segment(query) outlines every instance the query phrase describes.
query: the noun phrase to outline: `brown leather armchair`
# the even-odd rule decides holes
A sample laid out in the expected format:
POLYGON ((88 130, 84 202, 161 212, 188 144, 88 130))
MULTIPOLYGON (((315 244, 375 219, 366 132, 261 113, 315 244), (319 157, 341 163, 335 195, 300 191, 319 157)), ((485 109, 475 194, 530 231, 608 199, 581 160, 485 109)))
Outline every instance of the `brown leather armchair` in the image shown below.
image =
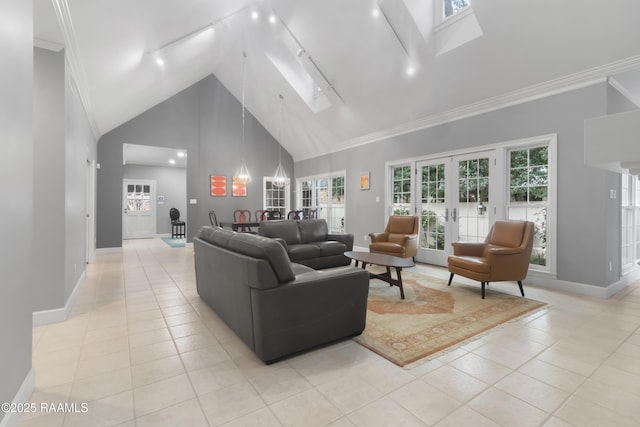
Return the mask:
POLYGON ((482 298, 485 298, 485 285, 489 282, 517 280, 523 298, 524 292, 522 282, 527 274, 532 250, 534 231, 534 223, 527 221, 496 221, 492 227, 484 242, 480 243, 462 242, 453 243, 453 255, 448 257, 448 269, 450 273, 449 287, 455 274, 463 276, 481 282, 482 292, 482 298))
POLYGON ((369 248, 370 252, 382 253, 403 258, 413 257, 417 254, 418 244, 419 218, 416 216, 390 216, 384 232, 380 233, 369 233, 370 242, 369 248))

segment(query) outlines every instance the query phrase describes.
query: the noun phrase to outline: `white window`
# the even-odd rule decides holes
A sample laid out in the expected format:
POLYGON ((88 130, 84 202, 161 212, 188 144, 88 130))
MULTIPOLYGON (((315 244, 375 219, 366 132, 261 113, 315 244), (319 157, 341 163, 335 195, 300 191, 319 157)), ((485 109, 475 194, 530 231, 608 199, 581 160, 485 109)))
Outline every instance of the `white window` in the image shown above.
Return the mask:
POLYGON ((290 209, 290 203, 289 199, 290 189, 290 179, 286 180, 284 185, 278 185, 274 182, 273 177, 263 177, 263 204, 265 210, 273 210, 280 211, 282 218, 286 218, 287 214, 290 209))
POLYGON ((401 165, 399 166, 394 166, 392 170, 392 211, 393 215, 411 215, 411 194, 412 190, 411 185, 411 172, 412 170, 410 165, 401 165))
POLYGON ((636 177, 623 174, 621 184, 621 251, 621 262, 623 271, 636 267, 637 263, 640 258, 640 183, 636 177))
POLYGON ((467 0, 443 0, 443 10, 445 19, 464 9, 469 6, 470 2, 467 0))
POLYGON ((345 186, 345 172, 332 173, 332 174, 301 178, 297 180, 297 192, 298 196, 297 205, 297 209, 303 210, 305 217, 309 217, 312 211, 316 218, 324 218, 327 222, 330 233, 345 233, 345 205, 346 201, 345 186))

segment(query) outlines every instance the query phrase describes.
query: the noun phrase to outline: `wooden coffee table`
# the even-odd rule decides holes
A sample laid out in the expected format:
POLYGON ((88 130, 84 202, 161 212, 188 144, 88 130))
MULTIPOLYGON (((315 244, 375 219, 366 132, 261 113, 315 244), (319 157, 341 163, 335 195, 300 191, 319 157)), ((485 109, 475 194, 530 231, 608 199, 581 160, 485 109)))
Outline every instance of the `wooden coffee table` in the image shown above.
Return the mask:
POLYGON ((353 251, 348 251, 343 254, 354 261, 357 268, 359 262, 363 263, 361 268, 365 269, 367 264, 372 264, 386 267, 386 273, 381 274, 377 274, 369 272, 371 278, 375 278, 383 281, 393 286, 398 286, 400 290, 401 299, 405 299, 404 294, 401 273, 402 268, 414 267, 415 264, 412 258, 402 258, 390 255, 377 253, 353 251), (397 279, 392 278, 391 273, 391 268, 395 268, 397 276, 397 279))

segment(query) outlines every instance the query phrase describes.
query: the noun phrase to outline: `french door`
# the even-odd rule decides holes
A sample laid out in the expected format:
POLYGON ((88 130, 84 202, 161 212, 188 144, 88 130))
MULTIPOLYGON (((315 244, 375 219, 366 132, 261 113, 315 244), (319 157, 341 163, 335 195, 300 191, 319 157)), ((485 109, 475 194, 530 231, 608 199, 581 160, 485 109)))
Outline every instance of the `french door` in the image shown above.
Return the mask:
POLYGON ((424 262, 437 265, 446 265, 448 256, 452 253, 451 242, 462 240, 467 241, 483 241, 487 235, 494 211, 491 207, 495 206, 494 196, 500 192, 490 188, 500 184, 495 178, 495 157, 492 151, 441 158, 416 163, 416 205, 414 210, 420 218, 420 228, 418 260, 424 262))

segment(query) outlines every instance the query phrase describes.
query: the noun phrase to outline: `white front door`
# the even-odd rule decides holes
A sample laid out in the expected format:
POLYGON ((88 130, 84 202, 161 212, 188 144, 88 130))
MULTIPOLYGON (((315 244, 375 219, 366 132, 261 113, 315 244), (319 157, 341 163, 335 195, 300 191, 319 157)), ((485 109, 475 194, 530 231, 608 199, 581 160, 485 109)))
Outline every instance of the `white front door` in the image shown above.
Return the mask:
POLYGON ((154 237, 156 233, 155 196, 155 181, 151 180, 145 180, 125 179, 123 182, 123 219, 122 221, 123 239, 150 238, 154 237))

